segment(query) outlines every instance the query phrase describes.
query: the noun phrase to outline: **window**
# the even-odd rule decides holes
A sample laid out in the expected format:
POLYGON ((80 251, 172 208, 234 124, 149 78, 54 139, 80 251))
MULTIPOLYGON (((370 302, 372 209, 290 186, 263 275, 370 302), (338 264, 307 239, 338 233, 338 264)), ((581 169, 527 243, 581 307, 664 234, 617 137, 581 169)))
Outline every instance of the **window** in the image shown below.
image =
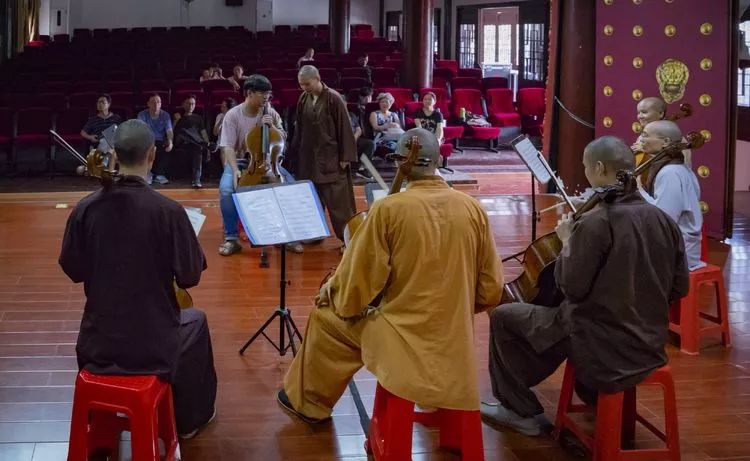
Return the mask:
POLYGON ((398 41, 399 39, 399 30, 398 26, 388 26, 387 40, 390 41, 398 41))
POLYGON ((483 30, 483 62, 497 63, 510 65, 514 64, 512 58, 516 47, 513 46, 512 24, 501 24, 499 25, 484 25, 483 30))
POLYGON ((476 45, 476 24, 459 24, 459 66, 462 68, 471 68, 475 67, 476 45))
POLYGON ((544 24, 536 24, 529 23, 523 24, 524 32, 524 54, 523 79, 527 80, 542 81, 545 79, 544 44, 544 24))
MULTIPOLYGON (((738 79, 737 100, 738 106, 743 106, 747 107, 750 106, 750 68, 738 68, 738 79)), ((744 39, 745 51, 750 45, 750 21, 745 21, 740 24, 740 39, 744 39)), ((740 42, 740 52, 742 55, 743 45, 740 42)))
POLYGON ((400 32, 401 28, 402 12, 400 11, 390 11, 386 13, 386 37, 388 41, 398 41, 401 39, 400 32))
POLYGON ((433 40, 434 44, 433 47, 433 51, 436 56, 440 56, 440 46, 441 24, 441 8, 434 8, 433 36, 433 40))

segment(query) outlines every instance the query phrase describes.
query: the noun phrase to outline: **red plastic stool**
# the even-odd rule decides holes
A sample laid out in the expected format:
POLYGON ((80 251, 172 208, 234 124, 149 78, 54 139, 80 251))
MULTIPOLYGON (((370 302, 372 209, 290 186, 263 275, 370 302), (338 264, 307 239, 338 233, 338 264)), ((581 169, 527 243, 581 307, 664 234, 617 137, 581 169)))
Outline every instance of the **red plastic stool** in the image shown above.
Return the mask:
POLYGON ((574 367, 567 362, 555 422, 557 438, 565 430, 572 432, 593 454, 592 461, 654 461, 658 460, 679 461, 680 456, 678 422, 675 389, 670 367, 667 365, 655 370, 637 386, 653 385, 662 387, 664 396, 666 434, 663 433, 636 412, 636 387, 621 392, 610 394, 599 392, 596 410, 596 422, 594 436, 590 436, 570 418, 568 414, 588 412, 595 409, 584 404, 572 404, 575 384, 574 367), (666 443, 666 448, 626 450, 622 448, 623 443, 632 445, 635 437, 635 426, 636 420, 666 443))
POLYGON ((132 461, 160 461, 158 438, 163 439, 166 452, 165 461, 179 460, 179 448, 174 417, 171 387, 154 376, 118 376, 96 375, 84 370, 78 374, 75 387, 68 456, 67 461, 86 461, 89 455, 100 449, 115 451, 118 446, 119 433, 130 429, 132 437, 132 461), (128 418, 118 417, 117 413, 124 413, 128 418))
POLYGON ((376 391, 373 413, 368 436, 365 446, 367 452, 372 454, 377 461, 398 461, 411 460, 413 423, 417 422, 429 427, 439 427, 441 447, 460 452, 464 461, 484 461, 480 411, 471 411, 440 409, 432 413, 414 412, 415 403, 401 398, 390 393, 378 383, 376 391))
POLYGON ((674 303, 670 309, 670 317, 669 330, 680 336, 680 347, 683 353, 698 354, 700 341, 703 336, 717 332, 721 334, 722 346, 729 347, 731 343, 728 316, 728 301, 724 283, 723 273, 719 266, 709 265, 689 273, 689 291, 687 296, 674 303), (700 287, 706 284, 714 285, 717 304, 717 315, 711 315, 700 311, 700 287), (707 319, 714 325, 701 326, 701 319, 707 319))

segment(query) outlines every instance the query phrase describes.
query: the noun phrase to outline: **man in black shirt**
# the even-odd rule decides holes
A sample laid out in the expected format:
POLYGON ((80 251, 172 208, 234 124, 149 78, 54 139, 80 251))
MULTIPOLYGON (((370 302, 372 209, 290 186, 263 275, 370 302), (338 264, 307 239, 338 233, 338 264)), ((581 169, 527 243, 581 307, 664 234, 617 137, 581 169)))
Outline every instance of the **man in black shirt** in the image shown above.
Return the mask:
POLYGON ((119 125, 122 121, 119 115, 111 113, 109 110, 111 105, 111 97, 107 94, 102 94, 97 99, 97 115, 90 117, 85 125, 82 129, 80 135, 90 143, 90 148, 97 148, 106 149, 107 146, 100 146, 101 134, 112 125, 119 125))
POLYGON ((208 136, 203 118, 199 115, 194 113, 196 106, 196 96, 190 95, 184 100, 183 104, 184 114, 175 113, 175 123, 174 127, 175 139, 175 146, 178 152, 178 157, 189 156, 192 166, 192 184, 195 189, 202 188, 201 179, 202 174, 203 156, 204 152, 208 152, 206 148, 209 142, 208 136))
POLYGON ((96 374, 117 375, 155 375, 172 384, 178 433, 185 437, 191 437, 215 416, 216 381, 210 336, 205 314, 197 309, 179 309, 174 285, 186 289, 197 285, 206 266, 204 255, 185 211, 181 205, 151 189, 145 180, 156 154, 154 135, 144 121, 130 120, 119 126, 115 136, 115 151, 119 160, 121 178, 110 187, 101 189, 82 199, 71 213, 66 226, 59 262, 64 272, 76 283, 84 282, 86 300, 76 350, 79 367, 96 374))

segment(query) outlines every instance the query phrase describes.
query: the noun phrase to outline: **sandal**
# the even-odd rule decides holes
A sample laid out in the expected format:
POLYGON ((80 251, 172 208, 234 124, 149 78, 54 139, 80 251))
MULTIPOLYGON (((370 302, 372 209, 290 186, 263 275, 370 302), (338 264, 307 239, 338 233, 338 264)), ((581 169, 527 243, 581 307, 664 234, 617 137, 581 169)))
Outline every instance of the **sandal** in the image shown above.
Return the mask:
POLYGON ((238 242, 237 240, 226 240, 223 244, 219 246, 219 250, 218 251, 220 255, 225 256, 229 256, 233 254, 238 253, 242 250, 242 246, 238 242))

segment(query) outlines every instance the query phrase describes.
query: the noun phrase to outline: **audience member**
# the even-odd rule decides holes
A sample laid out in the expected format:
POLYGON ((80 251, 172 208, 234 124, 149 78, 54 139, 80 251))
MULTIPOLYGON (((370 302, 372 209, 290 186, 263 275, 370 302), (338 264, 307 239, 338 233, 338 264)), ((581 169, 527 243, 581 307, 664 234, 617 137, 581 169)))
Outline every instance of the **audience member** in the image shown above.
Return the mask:
POLYGON ((191 159, 192 171, 192 186, 197 189, 202 187, 201 179, 204 154, 209 141, 203 117, 194 113, 196 105, 196 95, 190 95, 183 102, 184 115, 180 115, 179 112, 175 114, 175 120, 174 135, 177 159, 187 155, 191 159))
POLYGON ((308 48, 305 53, 302 57, 298 59, 297 64, 297 68, 301 67, 303 61, 314 61, 314 57, 315 51, 313 48, 308 48))
POLYGON ((369 122, 375 135, 374 140, 377 147, 383 147, 390 153, 395 152, 398 139, 404 132, 397 114, 389 110, 395 101, 394 97, 389 92, 378 94, 377 101, 379 105, 379 110, 371 113, 369 117, 369 122))
POLYGON ((113 125, 119 125, 122 121, 119 115, 111 113, 109 110, 111 105, 111 98, 109 94, 102 94, 97 99, 97 114, 89 118, 85 125, 82 129, 80 135, 89 142, 91 148, 98 148, 103 151, 108 151, 112 146, 105 146, 100 138, 101 133, 113 125))
POLYGON ((232 85, 235 91, 239 91, 242 87, 246 78, 248 78, 244 74, 244 69, 242 65, 238 64, 233 67, 233 75, 227 79, 232 85))
POLYGON ((420 127, 425 129, 436 135, 438 142, 442 144, 444 142, 443 135, 444 118, 441 112, 434 107, 437 99, 436 95, 432 92, 426 92, 422 99, 423 107, 414 114, 415 122, 416 127, 420 127))
POLYGON ((156 157, 153 163, 152 172, 149 172, 147 180, 150 185, 153 180, 163 185, 169 182, 166 176, 169 169, 170 154, 173 148, 173 128, 170 116, 166 111, 161 110, 162 101, 158 94, 153 94, 149 97, 148 104, 148 108, 142 111, 138 114, 137 118, 147 124, 154 134, 156 149, 156 157))
POLYGON ((222 101, 220 108, 220 112, 217 116, 214 125, 213 130, 213 134, 217 139, 220 138, 221 131, 222 125, 223 120, 226 114, 229 110, 237 105, 237 102, 232 98, 227 98, 222 101))

